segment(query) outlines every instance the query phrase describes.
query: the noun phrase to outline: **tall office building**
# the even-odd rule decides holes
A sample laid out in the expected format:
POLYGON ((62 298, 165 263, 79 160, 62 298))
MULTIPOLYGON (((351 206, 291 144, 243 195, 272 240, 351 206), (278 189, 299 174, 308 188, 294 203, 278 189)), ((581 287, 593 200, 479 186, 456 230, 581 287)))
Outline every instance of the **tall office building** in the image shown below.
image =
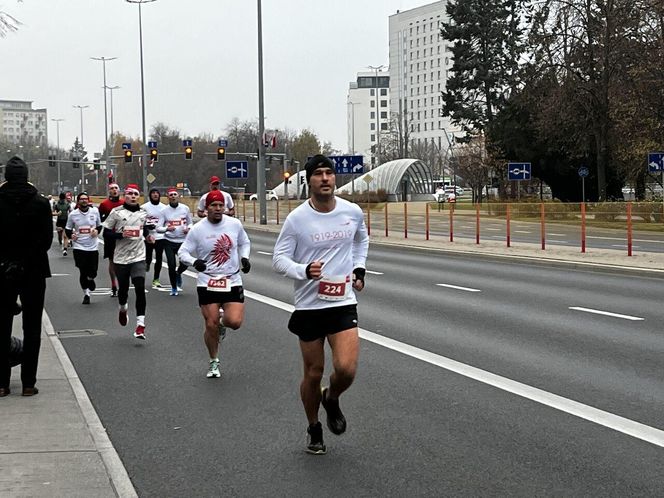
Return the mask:
POLYGON ((451 42, 444 40, 440 34, 440 24, 448 19, 445 11, 446 1, 438 1, 417 8, 397 13, 389 17, 389 58, 391 79, 390 84, 391 108, 397 115, 401 124, 409 130, 408 142, 411 153, 415 145, 420 152, 424 146, 442 156, 446 156, 449 145, 457 129, 452 127, 449 118, 442 116, 443 101, 441 92, 445 90, 449 71, 452 64, 451 42))
POLYGON ((33 145, 46 146, 48 142, 47 137, 47 109, 32 109, 32 101, 0 100, 0 135, 4 141, 16 144, 28 144, 33 145))
POLYGON ((389 129, 390 111, 390 97, 389 93, 390 77, 387 71, 376 70, 357 73, 356 81, 350 83, 347 100, 348 152, 354 155, 363 155, 365 166, 376 167, 380 159, 375 151, 381 138, 377 130, 381 130, 383 134, 389 129))

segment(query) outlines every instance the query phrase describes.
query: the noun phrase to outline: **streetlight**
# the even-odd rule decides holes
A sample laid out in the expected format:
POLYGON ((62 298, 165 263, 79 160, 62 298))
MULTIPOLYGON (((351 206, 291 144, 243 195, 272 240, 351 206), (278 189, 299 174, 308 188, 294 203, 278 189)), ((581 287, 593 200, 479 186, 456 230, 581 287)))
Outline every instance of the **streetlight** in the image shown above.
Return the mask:
POLYGON ((103 67, 103 77, 104 99, 105 132, 104 151, 104 161, 107 168, 109 167, 108 158, 108 125, 107 110, 106 87, 106 61, 109 61, 117 59, 117 57, 108 58, 102 57, 98 58, 94 57, 91 57, 92 60, 102 61, 103 67))
POLYGON ((73 105, 74 108, 78 108, 80 112, 80 144, 82 148, 84 143, 83 134, 83 109, 89 108, 89 105, 82 106, 80 105, 73 105))
POLYGON ((146 130, 145 107, 144 76, 142 28, 142 4, 147 3, 152 3, 157 0, 125 0, 130 3, 138 4, 139 22, 139 34, 140 56, 141 91, 142 109, 142 128, 143 144, 142 163, 143 185, 143 193, 147 192, 147 145, 146 130))
POLYGON ((354 105, 358 104, 350 101, 346 102, 351 106, 351 134, 352 132, 351 138, 351 142, 352 154, 355 155, 355 118, 354 105))
POLYGON ((61 174, 59 157, 60 153, 60 146, 59 127, 59 123, 64 120, 63 118, 53 119, 50 120, 56 122, 57 136, 56 160, 57 166, 58 188, 58 193, 62 191, 61 174))
POLYGON ((375 74, 374 84, 374 88, 376 101, 376 140, 377 138, 376 148, 374 156, 376 160, 376 166, 380 166, 380 113, 378 83, 378 75, 379 71, 385 67, 383 64, 378 66, 368 66, 368 68, 374 70, 375 74))
POLYGON ((257 21, 258 43, 258 74, 259 106, 258 160, 257 171, 257 195, 259 200, 260 224, 267 225, 267 220, 265 191, 266 187, 265 182, 265 155, 263 137, 265 128, 264 125, 265 116, 264 118, 263 71, 263 58, 262 35, 262 15, 261 0, 257 0, 257 21))
POLYGON ((121 88, 120 86, 109 86, 104 88, 110 91, 110 134, 111 138, 113 137, 114 133, 114 127, 113 108, 114 110, 113 103, 113 90, 115 90, 121 88))

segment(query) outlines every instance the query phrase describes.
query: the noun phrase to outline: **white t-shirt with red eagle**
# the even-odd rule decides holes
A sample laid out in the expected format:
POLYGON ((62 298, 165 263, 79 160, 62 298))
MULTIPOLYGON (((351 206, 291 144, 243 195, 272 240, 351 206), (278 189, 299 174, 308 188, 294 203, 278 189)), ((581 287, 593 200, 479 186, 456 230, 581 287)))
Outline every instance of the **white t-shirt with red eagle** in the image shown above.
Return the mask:
POLYGON ((249 258, 250 250, 250 241, 239 219, 224 215, 219 223, 212 223, 206 218, 202 220, 191 228, 178 252, 179 260, 191 267, 197 258, 205 261, 207 267, 205 272, 198 272, 197 287, 207 287, 210 279, 227 277, 231 287, 241 286, 240 265, 241 258, 249 258))

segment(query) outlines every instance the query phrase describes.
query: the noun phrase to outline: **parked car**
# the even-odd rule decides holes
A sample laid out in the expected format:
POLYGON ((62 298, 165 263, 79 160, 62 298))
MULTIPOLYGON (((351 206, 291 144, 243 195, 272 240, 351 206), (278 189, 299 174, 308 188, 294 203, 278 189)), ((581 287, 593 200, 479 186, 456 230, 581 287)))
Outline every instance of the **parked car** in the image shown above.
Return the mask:
POLYGON ((455 192, 457 197, 458 196, 462 196, 464 194, 464 190, 462 187, 458 186, 454 187, 455 186, 446 186, 445 188, 445 192, 449 194, 455 192), (456 187, 456 192, 455 190, 456 187))
MULTIPOLYGON (((277 201, 278 197, 274 191, 275 190, 266 190, 266 200, 271 201, 277 201)), ((252 201, 258 200, 258 197, 256 193, 250 195, 249 200, 252 201)))

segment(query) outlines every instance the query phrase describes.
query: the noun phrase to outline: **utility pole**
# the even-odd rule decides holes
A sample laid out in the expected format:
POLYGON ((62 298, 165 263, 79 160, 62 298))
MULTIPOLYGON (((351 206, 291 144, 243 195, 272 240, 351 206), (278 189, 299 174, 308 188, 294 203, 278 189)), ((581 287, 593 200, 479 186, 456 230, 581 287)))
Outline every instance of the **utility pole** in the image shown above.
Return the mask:
POLYGON ((60 146, 59 127, 59 123, 64 120, 63 118, 53 119, 50 120, 56 122, 57 136, 56 160, 57 166, 58 188, 58 195, 62 190, 61 173, 59 157, 60 155, 60 146))

